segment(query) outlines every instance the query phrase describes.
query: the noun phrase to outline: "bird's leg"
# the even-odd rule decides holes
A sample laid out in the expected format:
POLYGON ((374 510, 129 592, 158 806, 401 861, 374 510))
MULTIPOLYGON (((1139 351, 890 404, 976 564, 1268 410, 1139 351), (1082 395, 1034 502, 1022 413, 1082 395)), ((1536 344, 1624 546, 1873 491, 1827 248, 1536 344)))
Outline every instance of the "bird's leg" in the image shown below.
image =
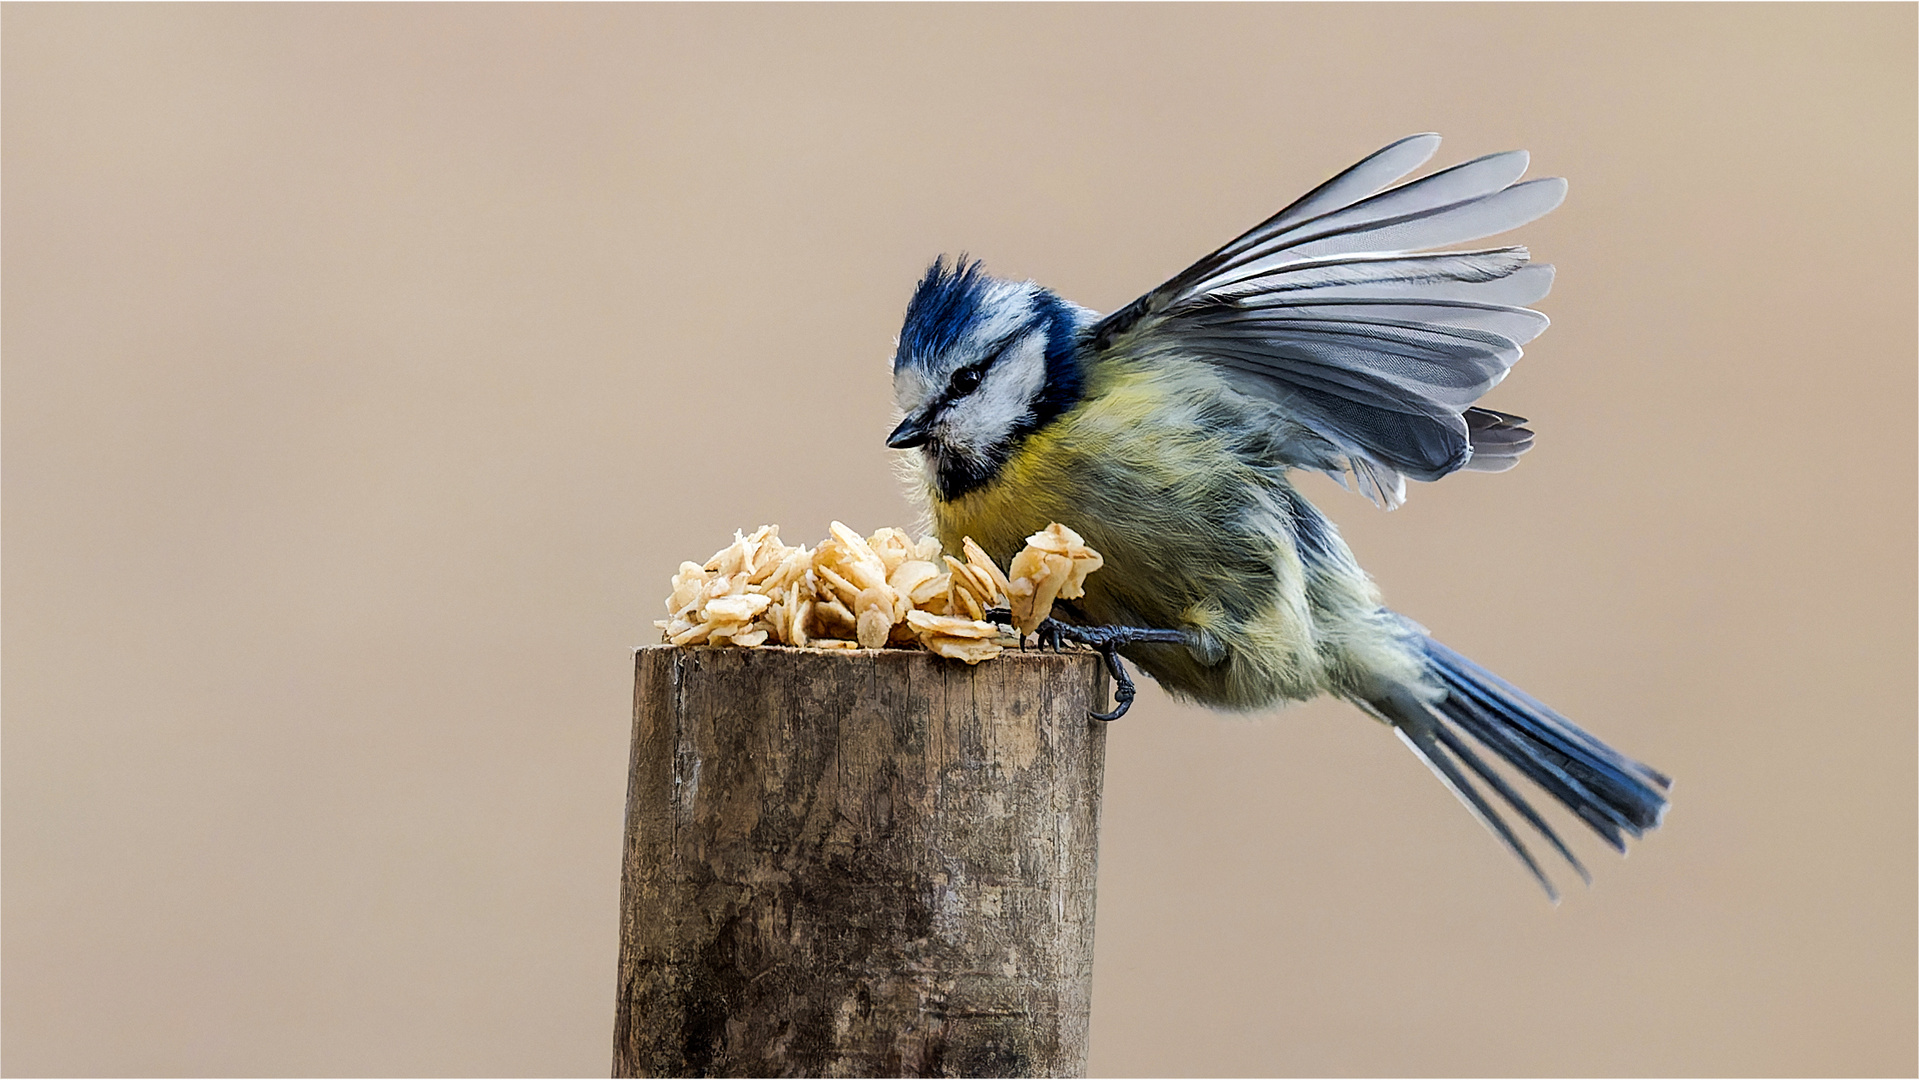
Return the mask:
POLYGON ((1115 681, 1114 708, 1110 713, 1093 712, 1088 714, 1094 719, 1110 723, 1126 714, 1136 695, 1135 685, 1122 664, 1117 649, 1132 644, 1151 643, 1191 645, 1191 635, 1184 631, 1121 626, 1103 626, 1083 627, 1048 619, 1042 624, 1041 633, 1046 631, 1045 623, 1051 623, 1054 638, 1077 642, 1095 649, 1104 659, 1115 681))
MULTIPOLYGON (((1192 645, 1195 639, 1189 631, 1122 626, 1080 626, 1046 618, 1036 630, 1039 646, 1058 652, 1066 641, 1089 646, 1101 655, 1115 681, 1114 699, 1116 707, 1109 713, 1090 712, 1090 717, 1105 722, 1116 720, 1126 714, 1136 695, 1136 687, 1121 662, 1117 650, 1128 645, 1146 643, 1192 645)), ((1010 609, 996 608, 985 612, 986 621, 1012 626, 1010 609)))

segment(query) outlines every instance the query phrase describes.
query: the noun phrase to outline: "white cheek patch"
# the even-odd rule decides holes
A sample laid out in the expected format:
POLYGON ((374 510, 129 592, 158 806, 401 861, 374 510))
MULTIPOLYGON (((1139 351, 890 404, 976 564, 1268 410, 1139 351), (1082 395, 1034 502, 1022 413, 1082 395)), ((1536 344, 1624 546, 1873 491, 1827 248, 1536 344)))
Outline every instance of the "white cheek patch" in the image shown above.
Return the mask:
POLYGON ((907 415, 914 415, 939 393, 942 388, 925 369, 917 366, 907 366, 896 369, 894 375, 895 401, 899 409, 907 415))
POLYGON ((1004 441, 1013 429, 1032 415, 1032 403, 1045 386, 1045 332, 1036 330, 1010 346, 988 370, 978 390, 949 406, 941 420, 942 440, 953 449, 977 456, 1004 441))

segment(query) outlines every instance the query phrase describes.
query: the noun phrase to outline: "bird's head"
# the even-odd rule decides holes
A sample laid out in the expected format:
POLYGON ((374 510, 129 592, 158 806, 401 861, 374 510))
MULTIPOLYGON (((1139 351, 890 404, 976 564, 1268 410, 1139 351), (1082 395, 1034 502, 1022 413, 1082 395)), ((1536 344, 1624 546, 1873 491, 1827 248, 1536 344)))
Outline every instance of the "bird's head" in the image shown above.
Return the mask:
POLYGON ((955 499, 991 480, 1022 439, 1079 401, 1082 380, 1076 353, 1083 330, 1094 321, 1094 314, 1031 282, 1013 282, 992 278, 963 256, 950 266, 937 258, 919 284, 909 304, 893 361, 896 404, 905 416, 886 441, 893 449, 921 448, 943 498, 955 499))

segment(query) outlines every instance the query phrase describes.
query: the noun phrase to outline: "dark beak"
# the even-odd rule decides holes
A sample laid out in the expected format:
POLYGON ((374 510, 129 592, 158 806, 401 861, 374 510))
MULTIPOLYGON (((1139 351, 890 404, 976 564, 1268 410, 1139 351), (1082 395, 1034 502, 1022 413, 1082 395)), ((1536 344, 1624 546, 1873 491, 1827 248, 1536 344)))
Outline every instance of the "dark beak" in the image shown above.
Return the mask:
POLYGON ((891 449, 906 449, 921 446, 929 440, 930 424, 924 416, 909 416, 898 425, 888 437, 886 444, 891 449))

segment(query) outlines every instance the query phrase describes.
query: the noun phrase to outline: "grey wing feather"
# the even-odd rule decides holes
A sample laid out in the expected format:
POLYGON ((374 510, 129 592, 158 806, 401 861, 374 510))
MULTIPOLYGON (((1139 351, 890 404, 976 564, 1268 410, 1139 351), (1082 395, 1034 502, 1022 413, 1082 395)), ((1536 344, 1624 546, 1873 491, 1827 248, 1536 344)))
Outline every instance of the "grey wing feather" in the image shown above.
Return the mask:
POLYGON ((1517 151, 1482 158, 1375 195, 1345 208, 1314 218, 1267 238, 1234 259, 1228 267, 1199 283, 1203 292, 1260 276, 1269 269, 1305 258, 1359 252, 1411 251, 1491 235, 1505 228, 1487 228, 1473 233, 1474 222, 1503 220, 1511 208, 1487 204, 1493 196, 1501 195, 1526 168, 1527 155, 1517 151), (1429 235, 1445 238, 1419 242, 1429 235))
POLYGON ((1246 312, 1271 313, 1272 318, 1288 321, 1321 319, 1420 325, 1445 328, 1487 330, 1520 345, 1530 341, 1546 329, 1549 320, 1539 312, 1520 307, 1465 301, 1422 298, 1324 298, 1316 291, 1308 295, 1283 299, 1262 296, 1241 299, 1237 307, 1246 312))
POLYGON ((1502 472, 1516 466, 1519 456, 1530 450, 1535 434, 1524 426, 1525 418, 1492 410, 1474 407, 1466 410, 1461 416, 1467 424, 1472 453, 1464 468, 1471 471, 1502 472))
POLYGON ((1516 253, 1510 260, 1464 260, 1460 257, 1493 254, 1480 252, 1433 255, 1374 257, 1374 261, 1394 264, 1392 270, 1403 264, 1406 276, 1361 279, 1357 268, 1345 271, 1350 276, 1325 283, 1300 286, 1313 289, 1315 298, 1391 298, 1414 296, 1423 299, 1451 299, 1522 307, 1542 299, 1553 285, 1554 269, 1550 264, 1529 263, 1525 248, 1496 249, 1498 254, 1516 253), (1514 268, 1492 273, 1486 272, 1509 262, 1514 268), (1426 268, 1429 260, 1431 274, 1411 275, 1426 268))
POLYGON ((1198 270, 1212 260, 1250 249, 1300 223, 1343 208, 1372 196, 1421 166, 1436 152, 1441 140, 1436 133, 1424 133, 1403 138, 1374 153, 1321 185, 1188 270, 1198 270))
POLYGON ((1529 161, 1522 150, 1490 155, 1390 188, 1432 155, 1439 137, 1428 134, 1405 138, 1378 151, 1092 328, 1092 346, 1140 356, 1179 354, 1218 364, 1242 390, 1271 400, 1308 434, 1280 443, 1287 462, 1325 470, 1390 508, 1404 501, 1404 479, 1434 480, 1462 468, 1496 472, 1512 466, 1533 440, 1516 418, 1471 407, 1521 356, 1521 347, 1547 328, 1546 317, 1525 307, 1548 293, 1552 267, 1531 263, 1524 247, 1427 252, 1517 228, 1558 206, 1566 191, 1563 179, 1518 182, 1529 161))

